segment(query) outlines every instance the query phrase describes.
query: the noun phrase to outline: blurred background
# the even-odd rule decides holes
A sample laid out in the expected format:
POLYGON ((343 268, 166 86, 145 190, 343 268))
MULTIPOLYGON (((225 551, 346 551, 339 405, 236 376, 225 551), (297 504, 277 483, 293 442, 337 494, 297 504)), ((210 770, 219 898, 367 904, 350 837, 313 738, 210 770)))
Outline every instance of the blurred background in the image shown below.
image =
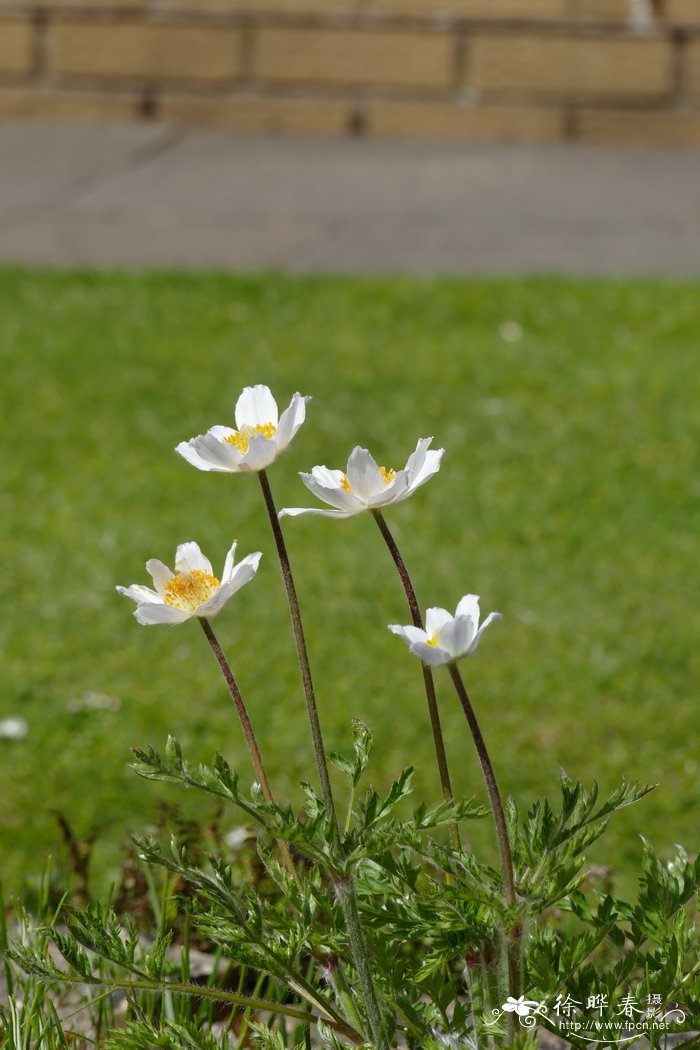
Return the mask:
MULTIPOLYGON (((4 480, 0 500, 5 566, 0 602, 0 841, 3 881, 11 891, 31 883, 48 853, 65 865, 66 822, 91 849, 96 884, 114 882, 128 831, 142 831, 163 804, 230 829, 234 816, 196 810, 176 792, 140 781, 127 768, 131 745, 162 744, 172 731, 193 760, 209 760, 218 748, 247 777, 247 758, 225 689, 198 627, 139 628, 114 585, 146 581, 145 560, 172 561, 177 543, 195 538, 219 570, 231 541, 264 554, 261 572, 216 620, 261 739, 275 793, 300 801, 298 781, 311 776, 311 751, 282 587, 255 479, 198 473, 172 452, 176 443, 231 419, 242 386, 268 383, 283 409, 296 389, 313 396, 307 422, 270 477, 281 507, 311 500, 296 475, 318 463, 342 468, 353 445, 364 444, 388 467, 400 468, 422 435, 447 449, 441 474, 390 516, 423 604, 453 607, 469 590, 505 616, 465 669, 502 784, 526 809, 540 794, 555 799, 560 769, 611 790, 624 776, 662 784, 643 804, 623 813, 596 864, 623 885, 638 867, 642 833, 662 852, 677 841, 697 850, 698 754, 697 540, 700 523, 698 378, 700 235, 700 0, 163 0, 0 2, 0 345, 4 480)), ((419 669, 385 624, 405 621, 404 597, 371 518, 342 522, 303 518, 285 524, 307 625, 328 748, 348 750, 351 717, 362 717, 376 732, 375 785, 385 786, 410 762, 427 797, 439 795, 419 669)), ((482 797, 482 783, 458 705, 443 681, 441 701, 456 790, 482 797)), ((495 860, 489 829, 476 828, 474 844, 495 860)))

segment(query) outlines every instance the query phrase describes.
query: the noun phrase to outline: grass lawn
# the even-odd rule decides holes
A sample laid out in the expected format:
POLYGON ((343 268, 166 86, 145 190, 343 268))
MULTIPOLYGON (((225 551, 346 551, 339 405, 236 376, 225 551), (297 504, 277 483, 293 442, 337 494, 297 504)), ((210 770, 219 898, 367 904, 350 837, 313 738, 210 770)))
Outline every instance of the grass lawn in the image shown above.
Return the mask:
MULTIPOLYGON (((424 603, 453 606, 467 590, 482 594, 482 609, 504 612, 475 658, 462 665, 504 789, 527 805, 541 793, 555 797, 558 770, 612 788, 621 777, 661 782, 660 790, 619 817, 598 860, 614 864, 624 878, 637 866, 640 832, 662 849, 678 841, 696 851, 700 791, 697 696, 700 673, 697 562, 700 527, 698 364, 700 297, 697 286, 665 282, 368 280, 219 276, 47 274, 0 273, 4 465, 0 718, 17 714, 30 724, 25 740, 0 739, 0 842, 3 880, 15 890, 60 844, 53 809, 63 812, 80 835, 100 826, 96 863, 104 884, 110 881, 126 831, 143 829, 157 798, 179 801, 179 792, 139 780, 127 767, 130 745, 161 744, 172 731, 192 759, 209 760, 218 748, 247 776, 247 757, 227 693, 198 625, 142 629, 114 585, 147 581, 143 563, 152 556, 171 564, 176 543, 196 538, 218 569, 234 536, 241 552, 264 551, 259 577, 227 606, 215 623, 249 704, 278 797, 312 774, 312 755, 279 572, 257 482, 251 477, 199 473, 172 451, 177 442, 231 419, 242 386, 266 382, 285 406, 294 390, 313 395, 305 427, 269 474, 279 505, 303 506, 312 499, 295 475, 317 463, 342 467, 354 444, 367 445, 386 466, 401 467, 419 436, 431 434, 446 450, 441 473, 409 501, 386 512, 424 603), (119 703, 96 709, 83 702, 92 691, 119 703), (510 342, 500 327, 509 320, 521 325, 522 337, 510 342)), ((385 625, 408 622, 403 593, 373 520, 363 515, 342 523, 309 517, 284 523, 306 622, 324 730, 330 749, 347 749, 351 716, 362 717, 376 732, 374 777, 382 785, 409 761, 418 765, 418 785, 437 799, 438 791, 419 666, 385 625)), ((446 674, 438 678, 448 750, 458 791, 485 795, 464 721, 446 674)))

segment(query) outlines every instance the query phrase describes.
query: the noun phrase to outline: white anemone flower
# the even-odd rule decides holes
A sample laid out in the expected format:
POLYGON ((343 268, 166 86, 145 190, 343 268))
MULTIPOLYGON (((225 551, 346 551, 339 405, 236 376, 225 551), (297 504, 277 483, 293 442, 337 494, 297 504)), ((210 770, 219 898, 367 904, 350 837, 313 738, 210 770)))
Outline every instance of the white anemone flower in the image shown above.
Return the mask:
POLYGON ((424 664, 435 666, 451 663, 464 656, 474 653, 486 628, 493 622, 502 618, 499 612, 491 612, 480 626, 479 596, 468 594, 461 599, 453 616, 444 608, 429 608, 426 613, 426 630, 414 626, 389 625, 389 630, 403 638, 412 653, 420 658, 424 664))
POLYGON ((213 427, 205 433, 177 445, 176 451, 192 465, 203 471, 228 472, 258 472, 268 467, 289 444, 305 420, 306 403, 310 398, 295 392, 287 409, 279 417, 277 404, 269 388, 262 384, 243 389, 235 407, 235 420, 237 429, 219 425, 213 427))
POLYGON ((155 589, 136 584, 129 587, 116 587, 119 592, 137 603, 134 615, 139 623, 144 625, 181 623, 191 618, 210 619, 218 613, 229 598, 253 578, 258 568, 261 552, 252 553, 235 565, 236 540, 227 555, 221 579, 214 577, 211 563, 202 553, 197 543, 189 542, 178 545, 174 572, 157 559, 148 560, 146 567, 152 578, 155 589))
POLYGON ((282 508, 279 517, 312 514, 333 518, 347 518, 367 510, 379 510, 386 506, 406 499, 438 472, 444 449, 429 450, 432 438, 420 438, 404 468, 398 471, 378 465, 368 450, 358 446, 354 448, 349 458, 346 471, 333 470, 323 466, 315 466, 310 474, 301 473, 300 477, 310 491, 333 509, 309 508, 282 508))

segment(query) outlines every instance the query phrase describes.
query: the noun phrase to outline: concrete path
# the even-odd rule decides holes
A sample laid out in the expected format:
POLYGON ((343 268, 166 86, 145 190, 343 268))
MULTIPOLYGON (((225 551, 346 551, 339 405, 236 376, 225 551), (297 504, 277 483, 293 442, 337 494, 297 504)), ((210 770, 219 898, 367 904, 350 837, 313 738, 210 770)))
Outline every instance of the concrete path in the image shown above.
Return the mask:
POLYGON ((553 271, 574 274, 658 274, 700 276, 700 151, 644 148, 611 149, 576 146, 498 146, 235 137, 211 132, 182 130, 156 124, 92 127, 0 124, 0 262, 34 265, 253 269, 272 268, 291 272, 496 274, 553 271))

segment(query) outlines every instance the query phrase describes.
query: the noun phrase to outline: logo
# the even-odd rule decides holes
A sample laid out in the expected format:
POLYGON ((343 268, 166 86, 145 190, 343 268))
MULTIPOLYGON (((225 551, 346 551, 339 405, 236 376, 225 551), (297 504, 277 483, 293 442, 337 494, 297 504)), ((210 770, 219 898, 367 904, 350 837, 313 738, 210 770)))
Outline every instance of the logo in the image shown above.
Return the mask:
POLYGON ((626 995, 611 1002, 606 994, 599 993, 588 997, 585 1003, 560 994, 550 1007, 547 1000, 528 999, 523 995, 517 998, 509 996, 502 1006, 493 1010, 489 1019, 484 1022, 487 1027, 496 1025, 506 1014, 515 1014, 521 1026, 530 1030, 540 1024, 569 1039, 578 1039, 589 1044, 610 1044, 612 1038, 619 1045, 638 1039, 642 1035, 671 1032, 686 1022, 686 1013, 676 1005, 663 1004, 661 994, 648 993, 642 1006, 634 995, 626 995))

